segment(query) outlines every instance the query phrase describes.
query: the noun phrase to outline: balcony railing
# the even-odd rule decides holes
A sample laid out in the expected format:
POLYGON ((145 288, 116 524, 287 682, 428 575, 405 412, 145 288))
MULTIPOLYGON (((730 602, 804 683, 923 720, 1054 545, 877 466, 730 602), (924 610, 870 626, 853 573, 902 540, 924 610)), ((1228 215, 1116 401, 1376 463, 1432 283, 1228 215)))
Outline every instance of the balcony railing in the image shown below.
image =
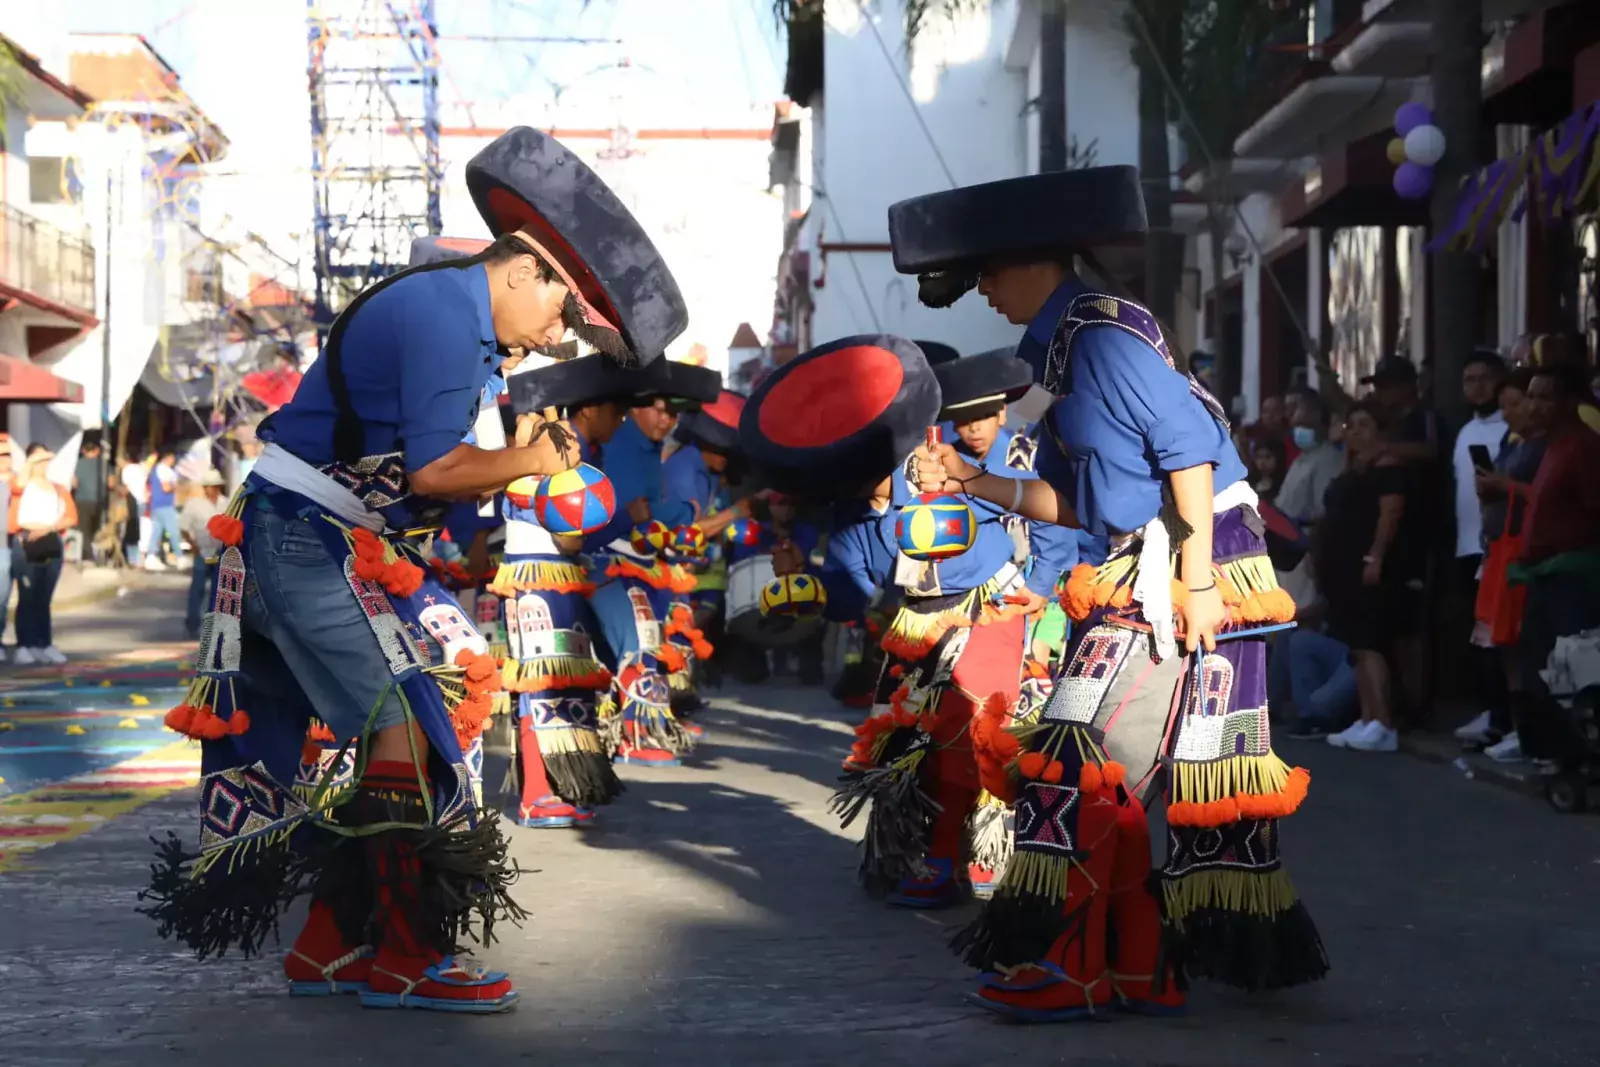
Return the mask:
POLYGON ((7 205, 0 204, 0 281, 22 291, 75 310, 91 313, 95 311, 95 257, 89 242, 70 236, 56 227, 7 205))

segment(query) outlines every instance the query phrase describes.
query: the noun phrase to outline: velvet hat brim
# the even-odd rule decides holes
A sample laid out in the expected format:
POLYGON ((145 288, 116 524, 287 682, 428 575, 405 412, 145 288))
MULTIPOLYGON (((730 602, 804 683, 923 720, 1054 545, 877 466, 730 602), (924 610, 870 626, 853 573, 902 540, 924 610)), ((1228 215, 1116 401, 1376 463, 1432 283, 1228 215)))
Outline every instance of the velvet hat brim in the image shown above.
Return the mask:
POLYGON ((805 352, 766 375, 748 401, 740 417, 739 441, 762 484, 783 493, 820 501, 854 497, 894 472, 926 437, 928 427, 935 423, 940 406, 939 385, 922 351, 915 343, 889 334, 849 336, 805 352))

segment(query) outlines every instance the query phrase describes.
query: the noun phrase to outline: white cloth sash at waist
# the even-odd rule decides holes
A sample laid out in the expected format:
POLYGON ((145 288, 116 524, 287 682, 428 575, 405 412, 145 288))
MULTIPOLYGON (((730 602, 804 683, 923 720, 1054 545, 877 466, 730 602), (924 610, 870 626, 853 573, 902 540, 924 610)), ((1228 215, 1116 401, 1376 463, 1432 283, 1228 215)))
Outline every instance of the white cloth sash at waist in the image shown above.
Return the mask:
POLYGON ((362 500, 330 477, 275 443, 267 443, 251 473, 277 486, 305 497, 345 522, 381 533, 388 524, 382 515, 368 508, 362 500))
MULTIPOLYGON (((1159 514, 1143 528, 1137 575, 1132 592, 1133 599, 1140 604, 1146 622, 1150 624, 1157 655, 1164 660, 1174 656, 1177 650, 1171 591, 1171 581, 1173 576, 1170 538, 1166 527, 1159 514)), ((1258 507, 1258 497, 1247 481, 1239 480, 1214 495, 1213 514, 1222 514, 1241 506, 1258 507)))
POLYGON ((557 547, 552 534, 538 524, 517 520, 508 520, 504 527, 504 550, 507 555, 563 555, 557 547))

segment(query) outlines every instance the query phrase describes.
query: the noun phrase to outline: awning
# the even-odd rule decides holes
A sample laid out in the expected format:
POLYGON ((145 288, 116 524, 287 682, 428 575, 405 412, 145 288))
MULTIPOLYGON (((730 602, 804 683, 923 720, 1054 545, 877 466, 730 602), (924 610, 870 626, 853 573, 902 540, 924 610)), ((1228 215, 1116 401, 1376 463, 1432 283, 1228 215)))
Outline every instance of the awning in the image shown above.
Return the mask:
POLYGON ((1428 201, 1402 199, 1393 189, 1394 166, 1386 156, 1388 132, 1343 145, 1322 155, 1301 181, 1290 186, 1278 197, 1283 226, 1296 228, 1366 226, 1424 226, 1429 221, 1428 201))
POLYGON ((1322 71, 1300 84, 1234 140, 1235 156, 1279 159, 1311 154, 1322 144, 1366 135, 1389 125, 1397 106, 1426 95, 1426 78, 1390 78, 1380 75, 1346 75, 1322 71))
POLYGON ((82 401, 83 391, 80 385, 58 377, 47 369, 24 358, 0 354, 0 401, 17 402, 52 402, 77 403, 82 401))
POLYGON ((196 378, 184 381, 178 381, 168 377, 161 360, 159 350, 149 361, 139 379, 139 384, 158 402, 169 407, 188 410, 211 407, 214 395, 214 380, 212 374, 206 373, 196 378))
POLYGON ((1524 125, 1543 130, 1572 112, 1573 62, 1580 51, 1600 39, 1600 9, 1587 5, 1574 5, 1535 13, 1484 48, 1482 117, 1485 124, 1524 125))

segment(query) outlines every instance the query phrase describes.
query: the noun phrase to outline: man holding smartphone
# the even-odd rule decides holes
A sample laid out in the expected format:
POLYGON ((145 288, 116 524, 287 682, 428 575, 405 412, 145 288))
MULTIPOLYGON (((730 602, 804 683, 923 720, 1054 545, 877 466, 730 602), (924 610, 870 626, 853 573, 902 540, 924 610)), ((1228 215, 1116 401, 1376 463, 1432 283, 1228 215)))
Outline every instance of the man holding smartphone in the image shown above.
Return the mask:
POLYGON ((1492 350, 1480 349, 1470 357, 1464 368, 1462 383, 1463 397, 1470 411, 1470 417, 1457 435, 1453 455, 1455 515, 1455 553, 1459 585, 1469 590, 1474 588, 1484 552, 1482 513, 1475 477, 1479 470, 1491 470, 1509 431, 1497 399, 1497 387, 1506 374, 1503 360, 1492 350))

